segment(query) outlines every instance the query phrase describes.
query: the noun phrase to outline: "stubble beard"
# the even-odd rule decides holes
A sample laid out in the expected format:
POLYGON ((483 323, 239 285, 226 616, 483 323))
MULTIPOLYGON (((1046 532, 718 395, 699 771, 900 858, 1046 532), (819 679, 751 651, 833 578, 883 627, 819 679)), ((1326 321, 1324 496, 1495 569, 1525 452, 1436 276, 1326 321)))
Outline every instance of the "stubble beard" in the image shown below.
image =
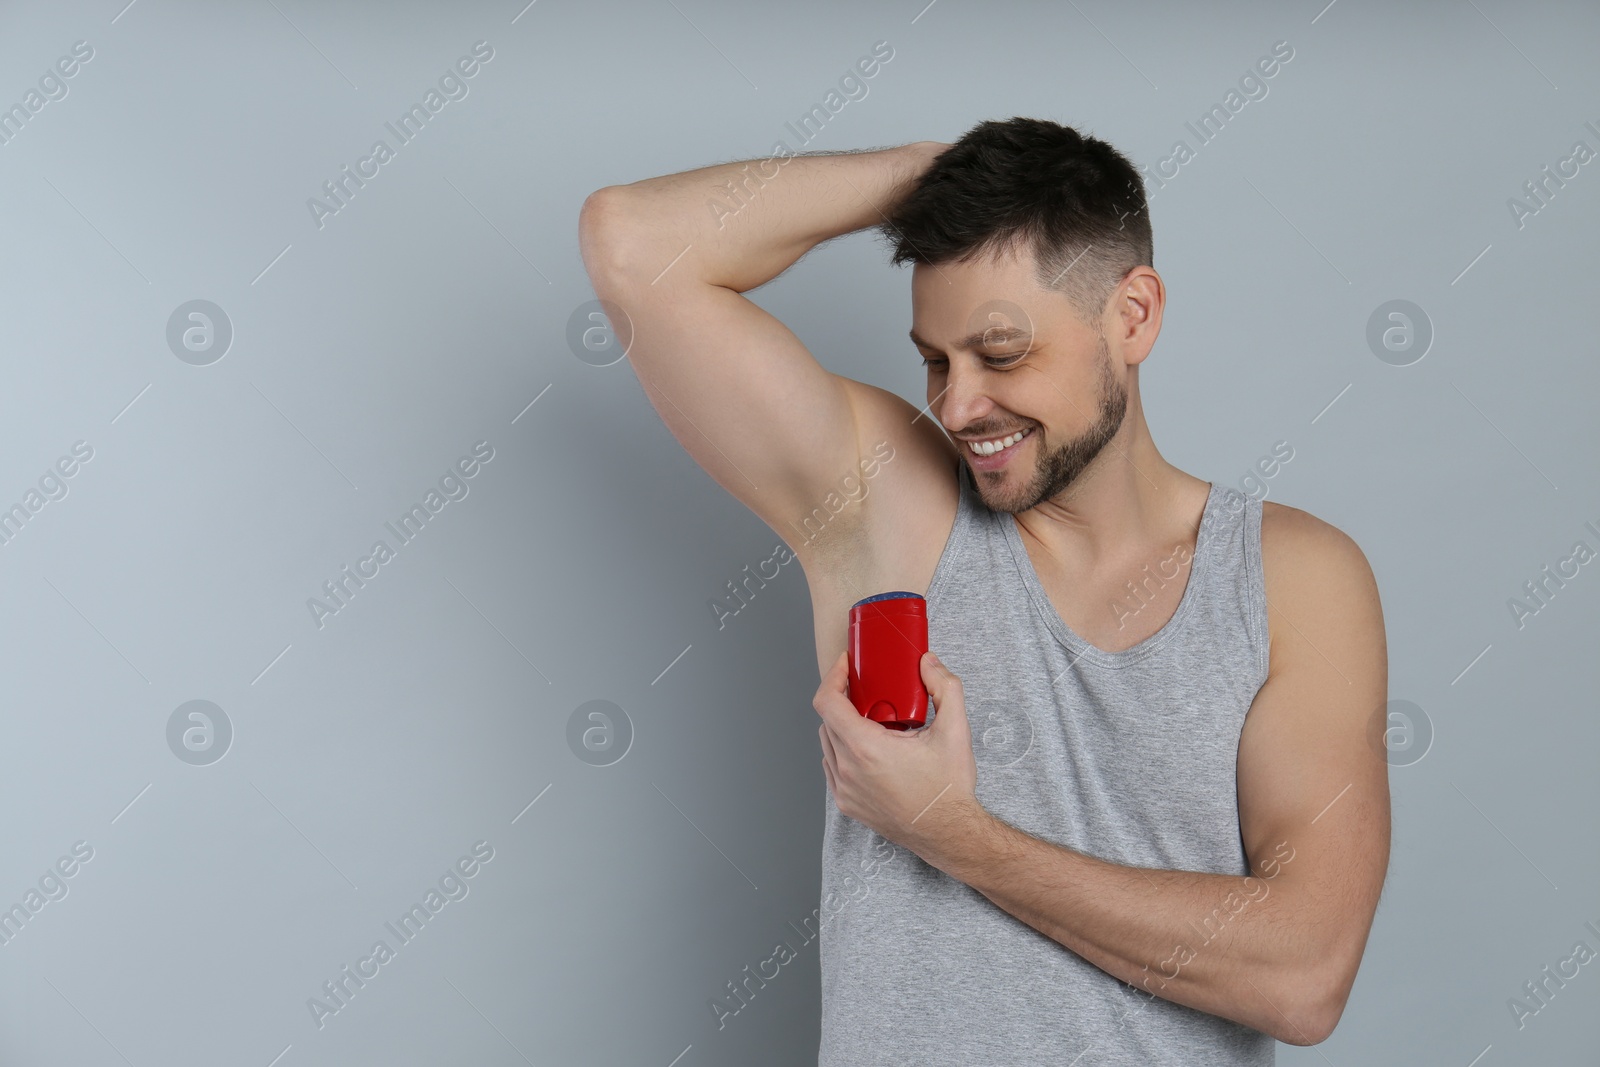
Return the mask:
POLYGON ((1014 514, 1028 510, 1064 491, 1085 471, 1119 430, 1127 411, 1128 390, 1112 372, 1109 349, 1102 333, 1099 343, 1099 380, 1098 415, 1095 423, 1082 434, 1058 447, 1041 453, 1030 478, 1012 492, 1003 488, 1016 476, 1009 472, 982 472, 969 468, 984 504, 992 511, 1014 514))

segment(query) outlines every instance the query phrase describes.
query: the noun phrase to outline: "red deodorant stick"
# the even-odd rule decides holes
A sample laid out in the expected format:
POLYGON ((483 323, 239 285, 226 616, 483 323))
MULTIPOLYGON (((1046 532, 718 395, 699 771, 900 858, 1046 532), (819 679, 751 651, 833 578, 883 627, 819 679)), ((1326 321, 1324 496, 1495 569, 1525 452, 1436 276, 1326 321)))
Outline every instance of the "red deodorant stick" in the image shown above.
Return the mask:
POLYGON ((850 699, 860 714, 889 728, 904 730, 925 725, 928 695, 921 678, 920 658, 929 650, 925 598, 912 592, 896 591, 870 596, 854 604, 849 611, 848 640, 848 684, 850 699))

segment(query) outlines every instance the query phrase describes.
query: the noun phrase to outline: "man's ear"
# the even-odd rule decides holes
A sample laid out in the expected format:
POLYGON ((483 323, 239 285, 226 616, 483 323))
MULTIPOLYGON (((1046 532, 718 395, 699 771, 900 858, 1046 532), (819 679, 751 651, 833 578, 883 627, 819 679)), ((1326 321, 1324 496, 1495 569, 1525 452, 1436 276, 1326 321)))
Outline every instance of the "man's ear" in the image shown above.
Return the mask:
POLYGON ((1165 299, 1164 284, 1151 267, 1135 267, 1119 286, 1114 309, 1114 327, 1120 340, 1125 364, 1132 365, 1142 363, 1152 349, 1160 329, 1165 299))

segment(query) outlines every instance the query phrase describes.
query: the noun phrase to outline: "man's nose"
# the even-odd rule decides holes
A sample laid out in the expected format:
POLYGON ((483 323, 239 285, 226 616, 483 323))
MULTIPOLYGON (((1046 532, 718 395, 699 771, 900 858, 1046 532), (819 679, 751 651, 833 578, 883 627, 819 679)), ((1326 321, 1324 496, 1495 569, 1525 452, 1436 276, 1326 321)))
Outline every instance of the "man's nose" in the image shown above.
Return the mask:
POLYGON ((956 433, 985 416, 995 407, 985 393, 981 374, 957 360, 952 360, 946 378, 944 391, 935 402, 942 423, 947 431, 956 433))

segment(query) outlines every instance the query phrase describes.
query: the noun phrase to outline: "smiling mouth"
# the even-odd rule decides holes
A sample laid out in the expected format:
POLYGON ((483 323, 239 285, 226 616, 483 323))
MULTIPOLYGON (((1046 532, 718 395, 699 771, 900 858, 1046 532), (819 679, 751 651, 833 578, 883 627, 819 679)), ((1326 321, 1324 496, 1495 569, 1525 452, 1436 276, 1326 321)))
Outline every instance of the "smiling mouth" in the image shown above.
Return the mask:
POLYGON ((1015 448, 1033 432, 1033 427, 998 439, 991 439, 980 443, 964 442, 967 452, 972 455, 980 457, 989 457, 996 456, 1015 448), (1010 442, 1002 447, 999 442, 1010 442))

